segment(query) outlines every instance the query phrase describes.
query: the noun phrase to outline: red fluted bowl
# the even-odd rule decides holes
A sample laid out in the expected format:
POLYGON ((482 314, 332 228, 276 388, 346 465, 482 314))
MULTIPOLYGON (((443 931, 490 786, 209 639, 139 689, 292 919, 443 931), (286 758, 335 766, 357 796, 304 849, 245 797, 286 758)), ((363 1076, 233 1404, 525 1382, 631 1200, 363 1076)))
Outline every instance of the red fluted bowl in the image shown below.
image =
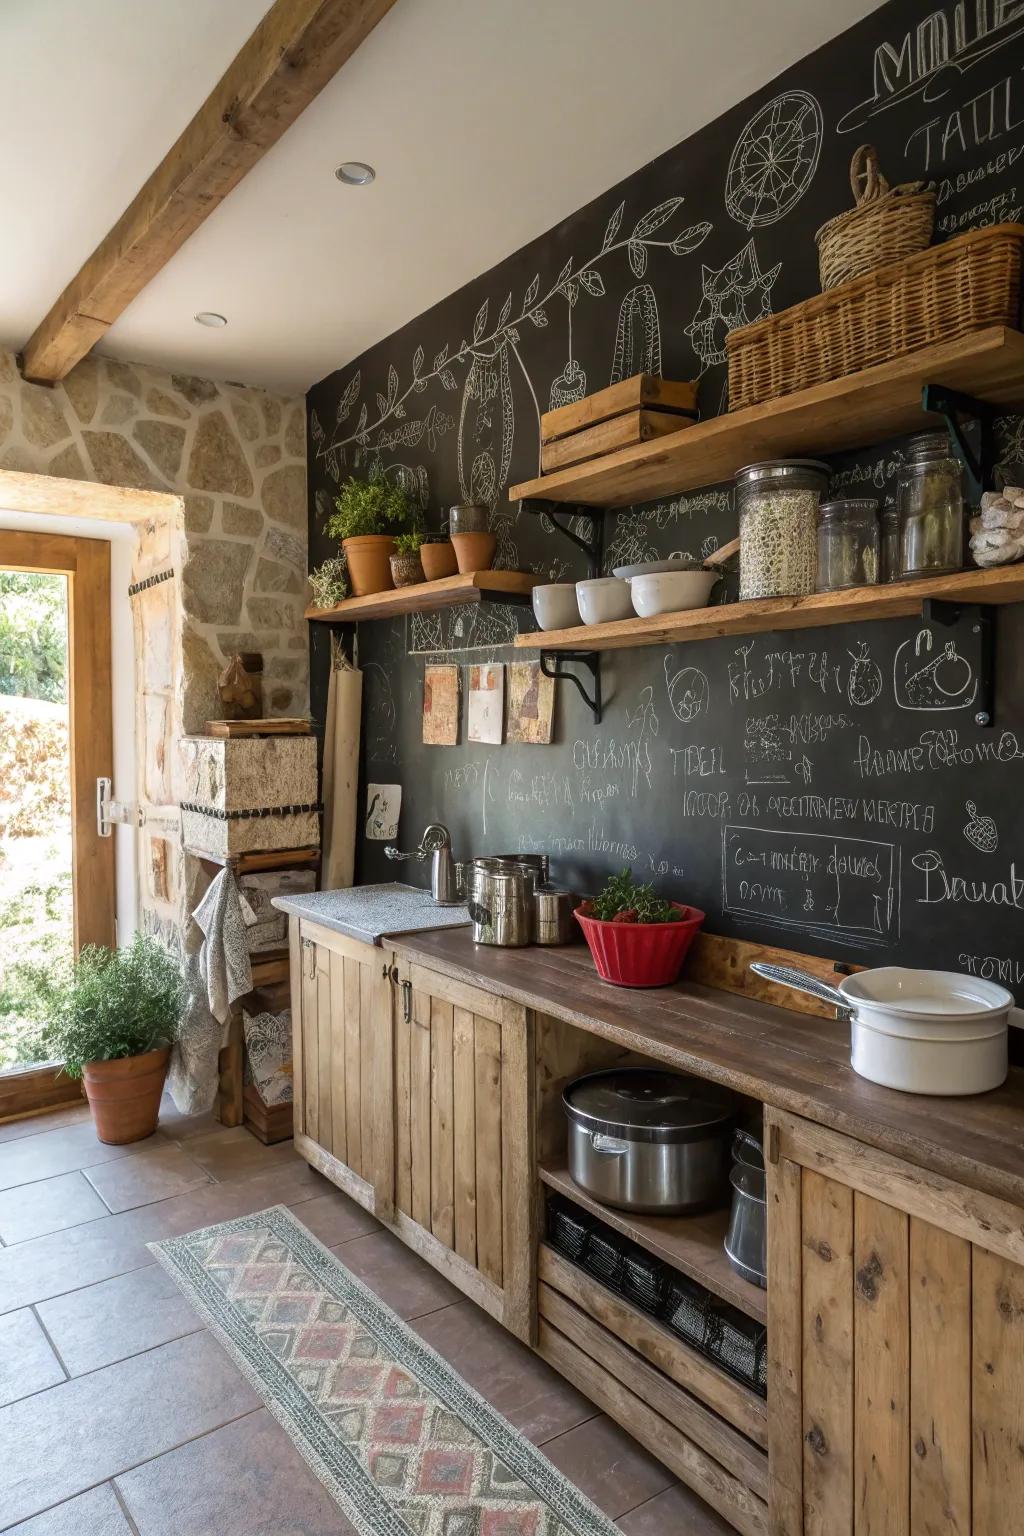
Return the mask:
POLYGON ((574 915, 582 929, 600 977, 607 982, 623 987, 650 988, 669 985, 677 980, 689 949, 706 916, 700 909, 676 903, 672 905, 682 915, 678 921, 642 924, 599 920, 586 914, 582 907, 575 909, 574 915))

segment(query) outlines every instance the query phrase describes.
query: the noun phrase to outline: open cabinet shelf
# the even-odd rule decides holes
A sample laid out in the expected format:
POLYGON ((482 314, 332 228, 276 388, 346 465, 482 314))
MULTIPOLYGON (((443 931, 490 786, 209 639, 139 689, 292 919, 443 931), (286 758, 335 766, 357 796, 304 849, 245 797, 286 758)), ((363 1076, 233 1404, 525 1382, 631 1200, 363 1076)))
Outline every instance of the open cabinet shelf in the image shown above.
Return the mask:
POLYGON ((535 574, 516 571, 490 570, 463 574, 345 600, 331 608, 308 607, 305 611, 306 620, 337 623, 390 618, 400 615, 479 603, 486 600, 509 602, 528 602, 533 586, 546 578, 535 574))
POLYGON ((827 455, 877 442, 942 421, 943 417, 922 411, 922 389, 927 384, 940 384, 1013 411, 1024 408, 1024 334, 994 325, 958 340, 936 344, 860 372, 689 426, 677 432, 511 486, 509 500, 536 499, 588 508, 628 506, 727 481, 743 464, 779 457, 827 455))

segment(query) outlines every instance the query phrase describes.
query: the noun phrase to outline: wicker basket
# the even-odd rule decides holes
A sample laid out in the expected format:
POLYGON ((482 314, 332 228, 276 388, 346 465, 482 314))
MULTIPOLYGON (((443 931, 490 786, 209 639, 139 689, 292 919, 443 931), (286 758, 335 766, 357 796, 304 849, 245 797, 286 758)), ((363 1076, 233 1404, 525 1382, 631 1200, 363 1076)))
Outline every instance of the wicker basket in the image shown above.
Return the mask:
POLYGON ((933 235, 936 200, 934 186, 919 180, 891 188, 880 168, 877 152, 872 145, 861 145, 851 159, 850 179, 856 206, 830 220, 816 232, 821 286, 823 293, 874 270, 917 254, 929 246, 933 235))
POLYGON ((1018 327, 1024 225, 1004 224, 973 231, 755 323, 732 332, 726 339, 729 369, 729 409, 733 411, 860 371, 941 341, 950 341, 992 325, 1018 327))

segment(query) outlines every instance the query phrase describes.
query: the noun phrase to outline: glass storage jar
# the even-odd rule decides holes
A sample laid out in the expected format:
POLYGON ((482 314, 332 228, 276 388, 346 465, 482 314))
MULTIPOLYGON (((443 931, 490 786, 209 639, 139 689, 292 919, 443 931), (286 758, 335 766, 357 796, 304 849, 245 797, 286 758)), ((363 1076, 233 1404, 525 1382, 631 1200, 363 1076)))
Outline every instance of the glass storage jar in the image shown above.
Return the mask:
POLYGON ((817 557, 817 520, 819 503, 828 486, 829 466, 814 460, 773 460, 746 466, 736 472, 736 497, 740 537, 740 599, 809 595, 814 592, 817 557))
POLYGON ((895 505, 886 505, 880 513, 880 574, 879 579, 883 584, 900 580, 899 512, 895 505))
POLYGON ((877 583, 879 567, 879 531, 876 500, 867 498, 846 498, 820 504, 817 537, 817 564, 816 591, 824 592, 877 583))
POLYGON ((951 451, 948 433, 944 430, 917 434, 909 442, 907 459, 897 477, 897 505, 899 517, 900 573, 902 577, 937 574, 963 569, 965 518, 962 467, 951 451))

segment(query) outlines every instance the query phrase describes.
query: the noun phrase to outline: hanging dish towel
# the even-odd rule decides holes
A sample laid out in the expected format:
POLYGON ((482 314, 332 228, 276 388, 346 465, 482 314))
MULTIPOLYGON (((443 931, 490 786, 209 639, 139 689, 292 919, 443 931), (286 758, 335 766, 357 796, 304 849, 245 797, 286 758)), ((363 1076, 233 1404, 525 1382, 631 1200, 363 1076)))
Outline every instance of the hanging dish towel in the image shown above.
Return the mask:
POLYGON ((362 675, 332 644, 333 662, 329 684, 324 748, 323 775, 324 827, 321 889, 330 890, 351 887, 354 877, 355 838, 358 785, 362 675))
POLYGON ((203 937, 198 951, 189 944, 184 965, 188 1002, 173 1055, 167 1086, 180 1113, 195 1114, 212 1108, 218 1088, 218 1054, 225 1043, 231 1004, 252 989, 252 977, 246 933, 236 879, 230 868, 224 868, 215 878, 192 915, 203 937))

